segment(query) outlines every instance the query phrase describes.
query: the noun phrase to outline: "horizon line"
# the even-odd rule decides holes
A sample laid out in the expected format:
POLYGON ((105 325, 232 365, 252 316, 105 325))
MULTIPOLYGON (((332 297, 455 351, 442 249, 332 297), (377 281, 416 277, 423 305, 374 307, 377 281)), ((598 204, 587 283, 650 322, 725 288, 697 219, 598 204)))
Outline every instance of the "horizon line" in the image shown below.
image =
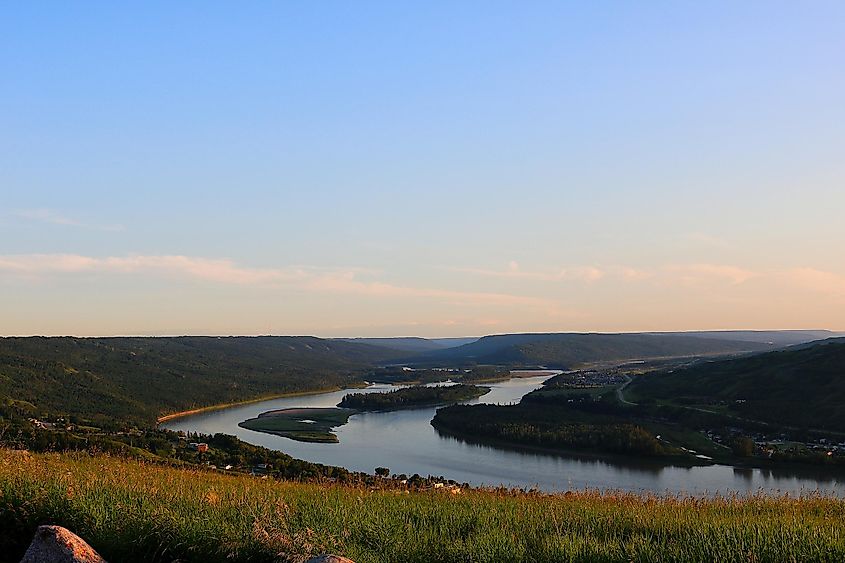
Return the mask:
POLYGON ((845 335, 845 330, 841 330, 825 328, 783 328, 769 329, 751 328, 721 328, 715 329, 653 330, 591 331, 566 330, 560 331, 528 331, 500 332, 475 335, 453 336, 386 335, 374 336, 320 336, 316 334, 302 334, 258 333, 254 334, 238 333, 166 333, 162 334, 140 333, 124 333, 89 335, 67 334, 2 334, 0 338, 77 338, 81 339, 112 338, 243 338, 276 337, 300 338, 307 337, 328 340, 371 339, 405 339, 414 338, 427 340, 450 339, 481 338, 491 336, 518 335, 573 334, 619 335, 624 334, 677 334, 700 333, 755 332, 828 332, 836 335, 841 334, 845 335))

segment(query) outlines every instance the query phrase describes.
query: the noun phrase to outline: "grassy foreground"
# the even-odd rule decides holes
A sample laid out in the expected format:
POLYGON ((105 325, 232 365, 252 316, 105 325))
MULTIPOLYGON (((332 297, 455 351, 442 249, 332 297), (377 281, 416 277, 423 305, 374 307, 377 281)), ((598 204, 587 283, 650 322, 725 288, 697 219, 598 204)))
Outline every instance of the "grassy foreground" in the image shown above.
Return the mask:
POLYGON ((63 524, 81 535, 110 561, 300 561, 309 555, 328 551, 345 555, 359 562, 616 561, 845 561, 845 502, 826 498, 675 499, 584 493, 550 496, 471 491, 456 495, 438 490, 423 492, 374 491, 337 486, 292 483, 166 467, 89 454, 37 454, 0 449, 0 558, 17 562, 37 525, 45 523, 63 524))

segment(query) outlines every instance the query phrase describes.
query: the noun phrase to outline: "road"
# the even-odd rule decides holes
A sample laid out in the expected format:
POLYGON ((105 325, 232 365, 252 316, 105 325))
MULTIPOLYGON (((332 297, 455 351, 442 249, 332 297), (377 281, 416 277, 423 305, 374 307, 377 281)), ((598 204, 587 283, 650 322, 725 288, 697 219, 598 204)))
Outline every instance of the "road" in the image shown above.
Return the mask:
POLYGON ((623 393, 624 389, 632 382, 632 378, 628 375, 625 375, 626 381, 620 386, 616 390, 617 397, 620 402, 624 404, 631 405, 635 405, 637 404, 625 399, 623 393))

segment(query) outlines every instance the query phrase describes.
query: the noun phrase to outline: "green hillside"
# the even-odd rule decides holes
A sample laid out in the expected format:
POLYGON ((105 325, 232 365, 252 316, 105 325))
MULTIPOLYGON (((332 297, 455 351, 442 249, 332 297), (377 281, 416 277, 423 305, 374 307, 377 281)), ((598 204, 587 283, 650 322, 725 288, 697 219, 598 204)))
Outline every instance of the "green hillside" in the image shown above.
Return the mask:
POLYGON ((37 412, 63 413, 103 421, 113 419, 150 423, 164 413, 282 393, 297 392, 344 386, 358 381, 366 367, 397 354, 387 349, 361 344, 307 337, 225 337, 129 338, 33 338, 0 338, 0 396, 37 405, 37 412))
POLYGON ((546 334, 517 334, 486 336, 475 342, 449 349, 430 352, 414 359, 418 364, 451 363, 470 365, 475 364, 538 365, 560 368, 571 368, 589 362, 736 353, 772 349, 767 343, 726 340, 679 334, 610 334, 550 333, 546 334))
POLYGON ((688 405, 700 405, 715 409, 722 409, 734 415, 785 425, 845 432, 845 340, 835 339, 818 343, 749 357, 699 364, 689 368, 637 378, 629 387, 629 395, 640 401, 648 400, 665 401, 688 405))

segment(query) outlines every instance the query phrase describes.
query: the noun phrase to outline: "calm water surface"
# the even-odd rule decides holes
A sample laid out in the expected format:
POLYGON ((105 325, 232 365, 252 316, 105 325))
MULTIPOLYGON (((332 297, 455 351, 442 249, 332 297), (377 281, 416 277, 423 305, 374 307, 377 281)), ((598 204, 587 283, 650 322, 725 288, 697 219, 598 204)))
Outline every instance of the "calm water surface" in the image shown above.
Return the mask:
MULTIPOLYGON (((284 452, 296 458, 371 473, 377 465, 387 467, 394 473, 442 476, 474 485, 536 487, 548 492, 587 488, 610 489, 639 492, 706 494, 738 492, 744 494, 757 492, 798 494, 818 491, 845 497, 845 474, 828 474, 812 470, 743 469, 720 465, 688 468, 661 465, 646 461, 595 459, 506 450, 472 444, 439 434, 430 424, 437 408, 427 408, 380 413, 363 413, 352 416, 347 424, 336 430, 340 444, 305 443, 241 428, 237 424, 268 410, 295 407, 333 407, 349 392, 378 392, 396 388, 389 385, 374 385, 364 390, 348 390, 304 396, 276 399, 183 417, 162 424, 163 428, 208 434, 224 433, 236 436, 244 441, 284 452)), ((490 384, 491 393, 469 402, 504 404, 517 402, 525 394, 539 387, 549 374, 490 384)))

